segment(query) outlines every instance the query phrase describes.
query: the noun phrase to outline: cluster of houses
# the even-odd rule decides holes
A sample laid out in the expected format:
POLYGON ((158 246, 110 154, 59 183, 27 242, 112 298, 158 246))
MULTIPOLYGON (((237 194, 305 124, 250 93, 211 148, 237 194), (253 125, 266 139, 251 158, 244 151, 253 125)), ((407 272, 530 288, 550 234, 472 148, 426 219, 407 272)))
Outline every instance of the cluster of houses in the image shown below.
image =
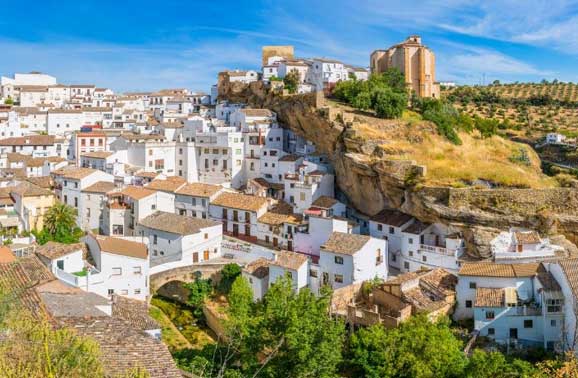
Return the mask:
POLYGON ((260 72, 253 70, 233 70, 222 72, 219 76, 219 80, 230 83, 239 82, 247 84, 259 80, 273 85, 282 80, 289 74, 295 75, 297 79, 296 93, 307 93, 319 91, 330 92, 338 82, 350 80, 366 80, 369 76, 369 69, 353 66, 334 59, 322 58, 299 58, 294 56, 293 46, 264 46, 262 53, 262 66, 260 72))
MULTIPOLYGON (((176 89, 118 95, 89 85, 60 85, 50 75, 31 73, 0 79, 0 98, 10 104, 0 106, 0 238, 7 246, 0 253, 0 274, 13 268, 11 262, 21 261, 44 273, 47 287, 35 287, 34 297, 56 318, 66 311, 54 303, 66 293, 71 308, 83 303, 83 311, 106 324, 117 321, 115 303, 145 304, 152 294, 151 280, 167 271, 238 262, 258 301, 279 278, 289 277, 295 290, 307 288, 317 295, 324 285, 334 289, 332 310, 351 324, 395 327, 415 313, 426 313, 432 319, 444 314, 458 320, 473 319, 476 334, 506 344, 562 349, 575 347, 578 264, 568 250, 531 230, 513 228, 500 233, 489 243, 487 256, 474 258, 459 227, 438 223, 430 224, 391 208, 370 216, 358 213, 335 187, 335 173, 328 158, 316 152, 314 145, 280 125, 273 111, 225 101, 216 101, 216 96, 176 89), (30 231, 43 229, 46 213, 58 202, 76 209, 77 225, 85 234, 80 243, 37 245, 30 231)), ((369 72, 328 59, 297 59, 291 49, 276 46, 263 49, 262 71, 226 71, 226 80, 248 83, 256 80, 275 81, 292 72, 299 72, 299 92, 327 90, 340 80, 366 79, 369 72)), ((153 339, 159 335, 152 325, 144 331, 153 339)))

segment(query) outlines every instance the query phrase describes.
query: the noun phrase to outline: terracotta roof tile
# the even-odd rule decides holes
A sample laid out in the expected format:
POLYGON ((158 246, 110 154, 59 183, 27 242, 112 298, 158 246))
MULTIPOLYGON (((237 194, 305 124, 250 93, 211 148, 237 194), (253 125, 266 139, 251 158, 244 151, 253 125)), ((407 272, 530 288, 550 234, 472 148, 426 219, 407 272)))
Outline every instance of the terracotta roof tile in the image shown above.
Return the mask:
POLYGON ((176 190, 176 194, 192 196, 197 197, 203 197, 208 198, 219 192, 219 191, 223 189, 220 185, 214 185, 202 183, 188 183, 176 190))
POLYGON ((173 193, 177 190, 182 187, 186 184, 186 179, 176 176, 172 177, 168 177, 164 180, 156 179, 150 182, 146 187, 146 188, 160 191, 173 193))
POLYGON ((36 253, 47 258, 51 260, 57 259, 66 255, 79 251, 85 252, 86 248, 84 243, 66 244, 55 242, 50 241, 36 249, 36 253))
POLYGON ((139 222, 142 226, 153 229, 181 235, 188 235, 200 232, 203 228, 216 226, 221 224, 212 220, 195 218, 159 211, 158 211, 143 219, 139 222))
POLYGON ((94 237, 98 244, 101 251, 113 254, 136 258, 141 259, 148 259, 148 252, 147 247, 145 244, 133 241, 131 241, 119 238, 96 235, 94 237))
POLYGON ((413 217, 397 210, 384 209, 380 212, 369 219, 375 222, 389 225, 395 227, 400 227, 411 221, 413 217))
POLYGON ((340 202, 331 197, 327 196, 320 196, 312 203, 312 207, 316 207, 324 209, 328 209, 335 205, 336 204, 340 202))
POLYGON ((151 190, 143 187, 135 186, 127 186, 120 192, 121 194, 136 200, 139 200, 150 196, 156 193, 154 190, 151 190))
POLYGON ((5 146, 28 145, 32 146, 53 145, 55 140, 55 137, 51 135, 29 135, 29 136, 6 138, 0 140, 0 146, 5 146))
POLYGON ((264 258, 259 258, 247 264, 243 269, 244 272, 260 279, 261 279, 269 275, 269 267, 270 261, 264 258))
POLYGON ((53 172, 54 175, 62 176, 60 177, 71 179, 80 180, 94 173, 98 172, 97 170, 89 168, 77 167, 66 167, 53 172))
POLYGON ((115 184, 111 182, 101 181, 99 181, 81 191, 91 193, 107 193, 115 189, 115 184))
POLYGON ((540 266, 540 263, 514 264, 479 263, 464 263, 459 271, 459 276, 472 276, 495 277, 532 277, 536 275, 540 266))
POLYGON ((370 237, 366 235, 355 234, 351 234, 339 232, 333 232, 328 239, 321 247, 322 250, 326 251, 340 254, 353 255, 365 246, 370 239, 370 237))
POLYGON ((281 251, 276 254, 274 260, 269 262, 270 266, 276 266, 284 268, 284 269, 297 270, 305 263, 306 263, 308 259, 307 255, 299 253, 288 251, 281 251))
POLYGON ((257 211, 264 207, 266 207, 268 202, 266 198, 262 197, 246 195, 238 193, 223 192, 211 203, 214 205, 229 208, 237 209, 247 211, 257 211))

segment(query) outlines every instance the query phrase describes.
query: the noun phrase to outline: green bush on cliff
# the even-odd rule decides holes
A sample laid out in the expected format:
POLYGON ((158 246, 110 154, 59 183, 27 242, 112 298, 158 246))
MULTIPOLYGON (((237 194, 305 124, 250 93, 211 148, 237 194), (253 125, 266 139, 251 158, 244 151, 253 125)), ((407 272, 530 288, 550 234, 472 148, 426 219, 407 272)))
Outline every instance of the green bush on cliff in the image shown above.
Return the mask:
POLYGON ((360 110, 371 110, 375 111, 377 117, 391 119, 401 117, 403 110, 407 107, 408 95, 403 76, 399 70, 395 69, 391 69, 383 73, 371 75, 368 80, 362 81, 354 80, 350 80, 337 83, 333 91, 333 96, 338 99, 347 103, 360 110))

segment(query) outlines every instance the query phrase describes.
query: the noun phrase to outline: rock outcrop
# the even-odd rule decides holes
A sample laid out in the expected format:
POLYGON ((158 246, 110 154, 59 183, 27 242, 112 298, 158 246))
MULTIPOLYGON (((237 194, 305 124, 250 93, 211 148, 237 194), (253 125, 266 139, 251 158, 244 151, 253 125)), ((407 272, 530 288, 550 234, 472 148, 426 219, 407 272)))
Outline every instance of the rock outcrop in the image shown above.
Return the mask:
POLYGON ((261 82, 255 82, 248 85, 233 83, 219 88, 220 98, 235 102, 243 102, 253 107, 267 108, 276 112, 282 125, 314 143, 318 151, 327 155, 335 167, 338 188, 345 194, 352 205, 361 212, 371 216, 386 208, 397 208, 425 222, 443 222, 463 232, 468 245, 468 252, 474 257, 489 257, 488 241, 500 231, 512 226, 531 227, 546 235, 562 234, 572 242, 578 241, 578 190, 571 188, 533 189, 490 189, 435 187, 422 185, 421 180, 427 173, 426 167, 418 165, 411 161, 387 160, 379 144, 357 136, 352 124, 355 120, 349 119, 347 114, 337 113, 325 105, 322 93, 295 95, 282 95, 268 88, 261 82))

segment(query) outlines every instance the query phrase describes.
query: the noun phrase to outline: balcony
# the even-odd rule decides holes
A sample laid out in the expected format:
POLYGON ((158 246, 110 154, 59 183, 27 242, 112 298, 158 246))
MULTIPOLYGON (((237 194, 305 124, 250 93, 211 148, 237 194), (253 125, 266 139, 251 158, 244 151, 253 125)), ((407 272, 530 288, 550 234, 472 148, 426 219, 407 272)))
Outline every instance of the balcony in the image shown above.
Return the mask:
POLYGON ((434 253, 442 255, 451 256, 456 256, 456 253, 460 251, 453 249, 448 249, 443 247, 426 245, 427 244, 420 244, 419 249, 419 253, 423 252, 434 253))

